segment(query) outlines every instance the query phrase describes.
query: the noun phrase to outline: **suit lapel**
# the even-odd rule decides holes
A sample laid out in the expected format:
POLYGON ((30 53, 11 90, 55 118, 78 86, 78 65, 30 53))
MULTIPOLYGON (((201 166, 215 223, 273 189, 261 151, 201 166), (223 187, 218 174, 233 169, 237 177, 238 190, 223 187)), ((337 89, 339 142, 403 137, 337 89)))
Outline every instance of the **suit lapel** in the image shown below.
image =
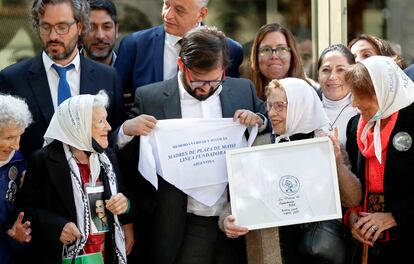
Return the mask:
POLYGON ((76 220, 76 212, 75 203, 73 195, 72 185, 69 166, 65 156, 62 144, 56 141, 50 145, 49 150, 49 155, 47 158, 46 163, 48 168, 51 181, 57 192, 55 192, 59 195, 62 202, 62 206, 66 208, 71 215, 72 219, 76 220))
POLYGON ((164 97, 164 114, 166 119, 180 118, 182 117, 180 100, 179 93, 178 81, 177 76, 165 82, 165 89, 163 93, 164 97))
POLYGON ((232 92, 230 88, 226 85, 228 85, 228 83, 224 82, 222 86, 223 88, 220 94, 220 99, 221 103, 222 111, 223 118, 229 118, 233 117, 234 113, 237 109, 236 109, 234 104, 232 100, 231 101, 232 96, 232 92))
POLYGON ((162 25, 161 24, 154 32, 154 34, 152 40, 153 53, 154 69, 155 80, 160 81, 162 81, 164 77, 163 74, 164 66, 163 68, 164 62, 164 47, 165 33, 162 25))
POLYGON ((93 66, 84 56, 80 55, 80 85, 80 94, 96 94, 98 89, 96 86, 96 83, 95 79, 97 78, 95 75, 95 71, 93 66))
POLYGON ((47 123, 49 123, 54 112, 53 102, 51 97, 49 85, 45 69, 43 64, 42 57, 42 53, 34 58, 29 70, 30 74, 29 75, 29 85, 34 95, 34 98, 38 103, 39 108, 41 112, 47 123))

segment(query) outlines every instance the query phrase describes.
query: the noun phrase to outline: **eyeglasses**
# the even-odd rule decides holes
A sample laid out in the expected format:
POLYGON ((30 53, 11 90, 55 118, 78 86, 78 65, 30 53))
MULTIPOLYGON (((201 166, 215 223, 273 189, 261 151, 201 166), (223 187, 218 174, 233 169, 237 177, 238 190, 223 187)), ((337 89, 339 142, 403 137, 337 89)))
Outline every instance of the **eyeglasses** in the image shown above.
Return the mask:
POLYGON ((226 78, 225 72, 224 70, 222 76, 221 80, 201 80, 193 81, 191 77, 190 73, 187 66, 185 64, 184 67, 185 73, 189 81, 190 85, 192 89, 196 89, 201 87, 207 84, 212 88, 215 89, 221 85, 225 80, 226 78))
POLYGON ((278 58, 279 57, 281 59, 286 59, 290 54, 291 48, 282 46, 274 49, 273 49, 269 47, 265 47, 259 48, 258 53, 259 51, 259 56, 270 60, 273 55, 274 52, 278 58))
POLYGON ((275 111, 279 112, 285 110, 283 109, 287 107, 288 102, 283 101, 279 101, 273 102, 266 101, 266 107, 267 111, 270 111, 272 107, 275 111))
POLYGON ((77 22, 75 21, 74 21, 70 23, 64 23, 64 22, 53 25, 51 25, 46 23, 39 26, 39 31, 41 35, 49 35, 51 32, 53 28, 57 34, 60 35, 64 35, 68 33, 71 26, 77 22))

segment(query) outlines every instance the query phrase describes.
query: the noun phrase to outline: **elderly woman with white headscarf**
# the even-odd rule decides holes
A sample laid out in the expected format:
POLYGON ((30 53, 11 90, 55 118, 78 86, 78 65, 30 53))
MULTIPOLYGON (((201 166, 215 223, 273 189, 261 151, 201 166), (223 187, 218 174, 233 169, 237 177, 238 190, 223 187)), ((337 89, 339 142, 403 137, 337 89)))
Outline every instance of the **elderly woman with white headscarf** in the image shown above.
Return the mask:
POLYGON ((106 119, 107 113, 105 108, 109 97, 102 91, 96 95, 81 95, 72 97, 62 103, 56 111, 44 136, 46 146, 34 153, 29 163, 26 178, 17 202, 24 211, 32 223, 34 251, 37 256, 36 263, 62 263, 62 249, 67 257, 71 257, 88 253, 103 253, 104 263, 126 263, 126 252, 130 246, 128 242, 131 230, 125 233, 121 225, 132 222, 132 215, 131 200, 122 193, 124 189, 120 178, 119 169, 113 153, 107 148, 108 144, 107 136, 111 128, 106 119), (95 213, 95 202, 98 198, 105 201, 105 209, 109 224, 109 232, 98 232, 91 220, 95 213))
POLYGON ((24 214, 21 212, 16 219, 15 197, 23 181, 25 170, 25 165, 23 157, 19 151, 20 141, 21 136, 32 121, 32 116, 25 101, 19 98, 9 95, 0 94, 0 259, 2 263, 11 264, 15 263, 17 252, 22 251, 22 245, 14 240, 28 243, 31 239, 31 229, 29 221, 23 221, 24 214))
POLYGON ((286 78, 278 81, 274 80, 269 83, 266 89, 266 93, 267 99, 266 104, 269 117, 273 128, 273 132, 276 137, 274 142, 297 140, 301 139, 312 138, 320 133, 325 134, 324 130, 328 131, 329 123, 330 122, 316 93, 308 83, 301 79, 295 78, 286 78))
POLYGON ((414 235, 413 223, 414 219, 414 179, 413 175, 414 153, 413 141, 414 133, 414 84, 390 57, 374 56, 352 66, 346 70, 345 79, 350 88, 353 95, 353 105, 359 109, 360 114, 349 121, 347 132, 347 149, 353 170, 361 180, 365 197, 360 207, 347 212, 348 225, 352 227, 352 235, 363 244, 365 249, 362 257, 370 263, 402 263, 412 258, 412 239, 414 235))
MULTIPOLYGON (((330 121, 325 112, 318 96, 314 89, 305 80, 294 78, 286 78, 279 80, 272 80, 266 88, 266 91, 268 115, 273 128, 272 136, 267 143, 279 143, 289 141, 305 139, 326 135, 330 127, 330 121)), ((311 263, 313 256, 309 256, 299 252, 299 245, 302 238, 302 230, 300 225, 284 226, 284 227, 253 231, 247 238, 247 243, 249 262, 258 263, 281 263, 282 259, 284 263, 311 263), (279 247, 279 241, 277 236, 280 236, 280 250, 279 247)), ((343 199, 347 205, 355 206, 360 200, 360 184, 357 178, 348 171, 343 164, 341 153, 339 150, 339 143, 337 135, 330 138, 333 140, 336 157, 341 195, 341 200, 343 199)), ((248 229, 236 225, 234 216, 230 215, 223 220, 223 229, 229 237, 237 237, 248 233, 248 229)), ((318 258, 320 262, 324 258, 318 258)))

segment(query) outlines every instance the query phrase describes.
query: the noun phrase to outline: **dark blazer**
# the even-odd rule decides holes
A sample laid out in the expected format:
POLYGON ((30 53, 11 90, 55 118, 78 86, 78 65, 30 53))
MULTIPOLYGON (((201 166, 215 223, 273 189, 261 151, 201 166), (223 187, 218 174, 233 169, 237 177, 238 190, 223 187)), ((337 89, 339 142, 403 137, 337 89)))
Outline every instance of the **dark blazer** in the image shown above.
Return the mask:
MULTIPOLYGON (((137 170, 139 143, 139 137, 136 137, 117 153, 123 170, 131 172, 126 180, 129 190, 133 190, 137 200, 137 221, 135 225, 137 229, 137 253, 142 255, 140 259, 141 263, 168 264, 173 263, 181 246, 185 229, 187 213, 187 195, 160 177, 158 177, 158 191, 140 175, 137 170)), ((141 87, 136 91, 135 102, 132 111, 136 116, 143 114, 151 115, 159 120, 163 119, 182 118, 177 77, 169 80, 141 87)), ((223 117, 228 118, 233 116, 237 109, 246 109, 256 112, 262 111, 263 103, 257 98, 253 84, 248 80, 244 79, 226 78, 220 96, 223 117)))
MULTIPOLYGON (((69 222, 77 223, 75 203, 74 200, 69 166, 65 156, 62 144, 58 141, 54 141, 49 145, 35 152, 30 160, 27 170, 24 183, 17 197, 16 201, 19 211, 25 211, 25 216, 31 223, 33 243, 34 263, 61 263, 62 253, 62 244, 59 239, 61 233, 64 226, 69 222)), ((125 189, 121 179, 118 164, 112 151, 108 150, 106 152, 113 166, 118 182, 118 191, 125 194, 125 189)), ((113 249, 114 243, 112 239, 111 233, 107 233, 105 243, 105 263, 118 263, 112 261, 114 251, 108 249, 113 249)), ((106 200, 110 198, 110 188, 107 176, 102 167, 100 177, 104 187, 104 194, 106 200)), ((134 206, 128 214, 120 215, 119 218, 122 224, 131 223, 134 212, 134 206)), ((107 210, 107 215, 113 222, 113 215, 107 210)), ((110 225, 110 232, 114 232, 113 225, 110 225)))
MULTIPOLYGON (((6 93, 18 96, 25 99, 33 116, 34 121, 26 130, 21 139, 21 152, 27 161, 31 154, 36 150, 42 147, 43 143, 43 136, 54 113, 54 109, 47 77, 44 67, 41 53, 35 57, 15 64, 3 69, 0 73, 0 91, 6 93)), ((93 61, 80 55, 80 67, 81 71, 80 78, 80 94, 97 94, 99 90, 103 89, 107 92, 109 97, 108 120, 112 127, 118 127, 124 120, 124 110, 122 92, 119 79, 113 68, 93 61)))
MULTIPOLYGON (((125 37, 121 42, 118 51, 118 56, 115 65, 115 67, 120 76, 123 83, 124 91, 133 94, 136 88, 156 82, 163 81, 164 49, 165 32, 163 25, 136 32, 125 37)), ((231 65, 226 70, 226 75, 230 77, 239 77, 239 67, 243 60, 243 53, 242 46, 237 42, 227 37, 227 43, 229 50, 231 61, 231 65)))
MULTIPOLYGON (((407 257, 412 256, 412 237, 414 237, 414 232, 412 225, 414 218, 414 179, 413 175, 414 153, 414 144, 408 151, 398 151, 393 145, 393 140, 395 135, 400 132, 407 132, 414 140, 414 104, 411 105, 399 111, 398 118, 394 128, 390 136, 385 163, 384 182, 385 212, 391 212, 398 226, 390 229, 392 237, 397 239, 399 252, 395 252, 395 256, 407 257)), ((357 127, 360 115, 358 115, 349 120, 347 131, 347 142, 346 146, 352 167, 353 172, 358 176, 361 181, 363 191, 366 192, 365 177, 365 157, 363 157, 358 148, 356 138, 357 127)))

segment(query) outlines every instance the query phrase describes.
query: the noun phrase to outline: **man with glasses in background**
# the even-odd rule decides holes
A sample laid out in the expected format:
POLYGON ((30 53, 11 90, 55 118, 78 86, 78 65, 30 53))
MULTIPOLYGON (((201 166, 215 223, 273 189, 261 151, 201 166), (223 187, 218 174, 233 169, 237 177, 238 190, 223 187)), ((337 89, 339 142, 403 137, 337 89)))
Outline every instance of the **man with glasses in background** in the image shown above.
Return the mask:
MULTIPOLYGON (((225 34, 216 29, 201 26, 192 30, 183 37, 181 51, 176 61, 179 69, 178 75, 171 79, 138 88, 135 97, 135 102, 131 112, 137 117, 125 121, 118 131, 117 144, 120 164, 123 170, 136 173, 129 175, 127 185, 136 195, 138 209, 136 226, 139 263, 170 264, 196 263, 200 264, 237 263, 246 263, 244 239, 230 239, 218 228, 218 217, 229 203, 227 191, 223 192, 218 200, 210 207, 186 194, 180 189, 158 176, 158 191, 137 172, 140 136, 148 135, 157 125, 157 120, 180 118, 231 118, 247 126, 258 125, 263 129, 266 118, 258 112, 264 111, 264 104, 257 98, 253 84, 247 79, 226 77, 225 70, 229 62, 229 57, 225 34)), ((211 192, 210 186, 205 186, 203 192, 211 192)), ((182 175, 191 177, 198 175, 182 175)))
POLYGON ((74 95, 83 94, 96 94, 100 89, 105 89, 109 96, 108 120, 112 126, 117 126, 124 121, 124 112, 122 94, 122 90, 117 80, 115 70, 108 66, 95 62, 80 55, 78 51, 78 40, 89 30, 89 3, 85 0, 34 0, 31 11, 32 25, 38 34, 43 46, 43 51, 35 57, 12 65, 0 72, 0 92, 9 93, 24 98, 28 104, 34 120, 33 124, 28 127, 21 140, 21 151, 27 160, 31 153, 43 146, 43 136, 54 112, 62 101, 74 95))

